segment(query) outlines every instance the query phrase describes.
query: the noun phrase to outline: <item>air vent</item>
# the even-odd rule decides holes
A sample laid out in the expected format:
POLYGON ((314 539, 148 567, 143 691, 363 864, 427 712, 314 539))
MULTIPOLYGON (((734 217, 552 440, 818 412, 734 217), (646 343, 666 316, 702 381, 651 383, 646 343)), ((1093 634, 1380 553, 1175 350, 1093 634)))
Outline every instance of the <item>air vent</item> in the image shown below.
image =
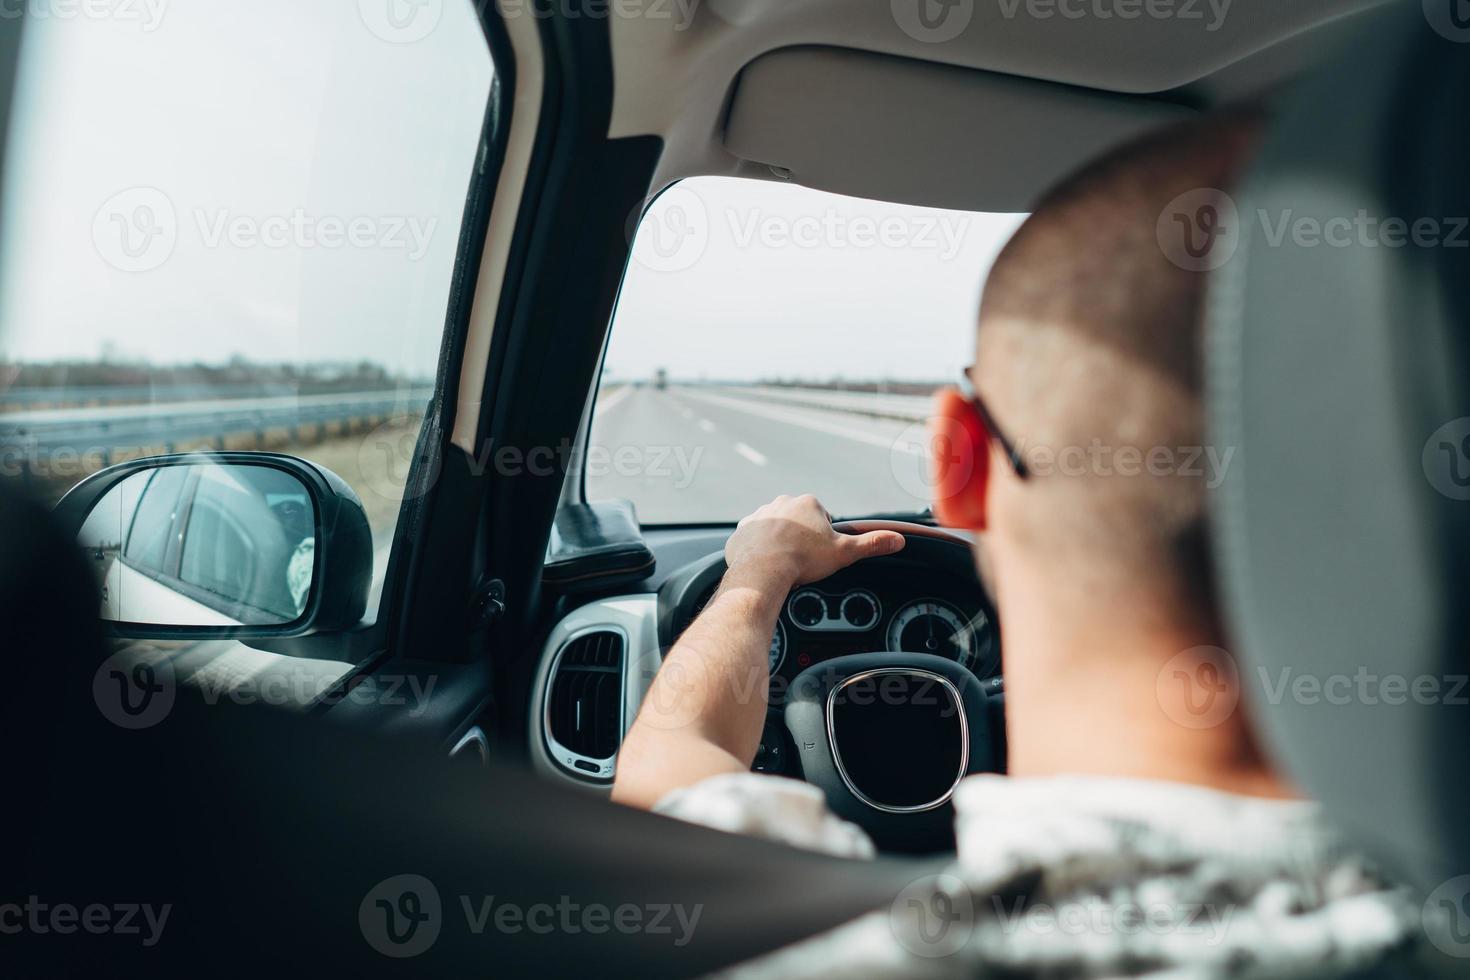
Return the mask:
POLYGON ((619 632, 598 630, 575 636, 563 646, 558 656, 548 688, 546 711, 547 734, 553 756, 561 764, 588 775, 612 776, 611 762, 620 744, 623 721, 623 670, 626 638, 619 632))

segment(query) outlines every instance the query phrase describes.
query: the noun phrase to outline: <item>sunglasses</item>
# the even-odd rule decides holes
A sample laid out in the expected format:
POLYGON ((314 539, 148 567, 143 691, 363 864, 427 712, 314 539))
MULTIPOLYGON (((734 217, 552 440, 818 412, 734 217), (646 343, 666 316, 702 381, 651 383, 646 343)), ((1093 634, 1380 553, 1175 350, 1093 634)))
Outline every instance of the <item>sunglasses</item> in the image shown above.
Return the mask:
POLYGON ((1027 479, 1030 474, 1020 450, 1016 446, 1003 432, 974 386, 971 376, 971 369, 967 369, 961 374, 961 380, 957 386, 961 395, 969 402, 985 426, 989 434, 1002 448, 1011 467, 1017 477, 1022 480, 1027 479))

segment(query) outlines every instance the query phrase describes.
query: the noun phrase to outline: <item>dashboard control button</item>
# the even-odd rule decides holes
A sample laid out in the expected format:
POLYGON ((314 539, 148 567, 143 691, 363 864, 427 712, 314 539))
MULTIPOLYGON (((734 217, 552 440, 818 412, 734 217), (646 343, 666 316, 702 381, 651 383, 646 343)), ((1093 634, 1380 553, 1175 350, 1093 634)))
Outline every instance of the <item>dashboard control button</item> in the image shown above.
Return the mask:
POLYGON ((752 771, 781 774, 785 769, 783 746, 786 736, 770 724, 764 730, 752 764, 752 771))

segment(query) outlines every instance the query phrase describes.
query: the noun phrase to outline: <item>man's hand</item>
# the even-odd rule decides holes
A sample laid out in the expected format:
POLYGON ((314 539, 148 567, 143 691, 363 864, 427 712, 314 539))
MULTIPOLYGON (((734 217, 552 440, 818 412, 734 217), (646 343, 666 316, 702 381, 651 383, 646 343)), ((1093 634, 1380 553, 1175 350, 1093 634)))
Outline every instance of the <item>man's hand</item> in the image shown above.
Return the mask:
POLYGON ((875 531, 859 535, 842 534, 833 529, 831 516, 812 494, 795 497, 781 495, 742 520, 725 545, 727 579, 738 584, 766 583, 783 593, 796 586, 823 579, 860 559, 891 554, 902 549, 906 540, 896 531, 875 531))
POLYGON ((903 548, 904 538, 895 531, 880 531, 854 536, 837 533, 825 508, 809 495, 795 498, 781 496, 743 520, 726 545, 727 572, 715 597, 668 653, 620 750, 612 799, 648 809, 669 792, 720 773, 749 772, 766 716, 769 645, 786 595, 795 586, 822 579, 862 558, 891 554, 903 548))

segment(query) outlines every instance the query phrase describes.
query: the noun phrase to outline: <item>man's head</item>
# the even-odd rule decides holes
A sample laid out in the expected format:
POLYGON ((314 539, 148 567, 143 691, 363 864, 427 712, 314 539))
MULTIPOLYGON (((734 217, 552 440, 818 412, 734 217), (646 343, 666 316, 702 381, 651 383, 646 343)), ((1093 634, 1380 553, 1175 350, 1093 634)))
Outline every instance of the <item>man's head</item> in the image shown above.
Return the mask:
POLYGON ((936 511, 944 522, 985 532, 982 565, 991 580, 1005 576, 1005 563, 1018 556, 1045 569, 1055 588, 1104 599, 1122 589, 1147 592, 1181 612, 1212 619, 1203 499, 1229 460, 1223 448, 1205 446, 1201 401, 1201 324, 1206 275, 1173 264, 1158 243, 1157 220, 1171 200, 1193 189, 1229 187, 1252 148, 1261 117, 1254 109, 1240 109, 1170 127, 1111 152, 1065 180, 1048 194, 999 255, 984 289, 972 382, 995 427, 1014 444, 1029 473, 1019 479, 982 414, 957 394, 940 402, 946 432, 958 435, 957 465, 940 480, 936 511))

